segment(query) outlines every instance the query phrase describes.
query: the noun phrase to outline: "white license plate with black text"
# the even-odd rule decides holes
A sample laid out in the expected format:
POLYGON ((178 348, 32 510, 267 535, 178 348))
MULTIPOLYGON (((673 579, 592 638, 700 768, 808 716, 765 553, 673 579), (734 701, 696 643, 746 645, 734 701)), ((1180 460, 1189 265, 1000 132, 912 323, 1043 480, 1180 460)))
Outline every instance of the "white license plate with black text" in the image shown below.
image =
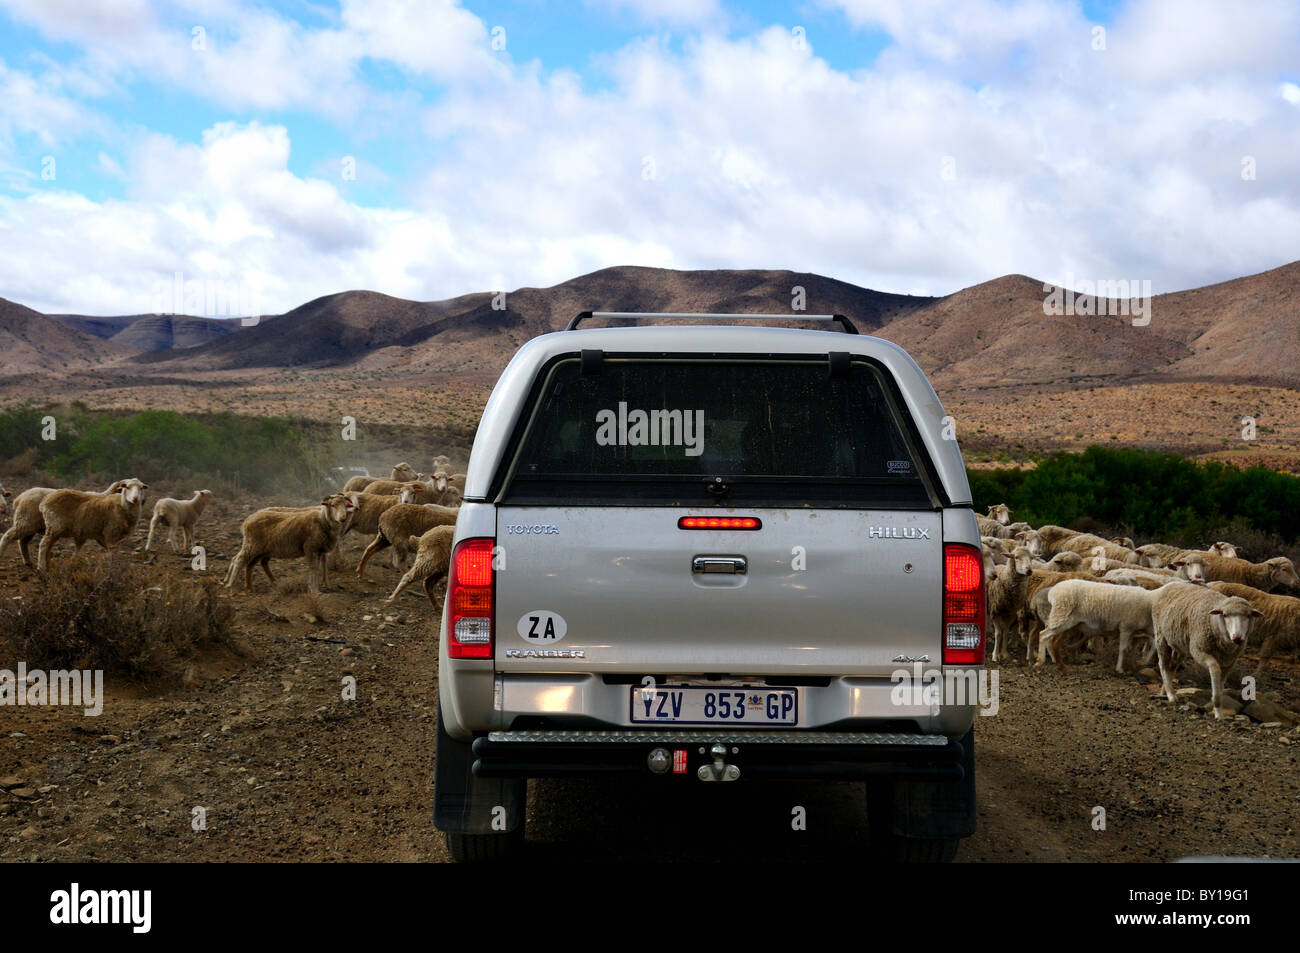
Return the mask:
POLYGON ((631 721, 635 723, 667 723, 691 725, 796 725, 798 721, 798 692, 793 689, 775 689, 686 686, 663 688, 648 688, 636 686, 631 689, 631 721))

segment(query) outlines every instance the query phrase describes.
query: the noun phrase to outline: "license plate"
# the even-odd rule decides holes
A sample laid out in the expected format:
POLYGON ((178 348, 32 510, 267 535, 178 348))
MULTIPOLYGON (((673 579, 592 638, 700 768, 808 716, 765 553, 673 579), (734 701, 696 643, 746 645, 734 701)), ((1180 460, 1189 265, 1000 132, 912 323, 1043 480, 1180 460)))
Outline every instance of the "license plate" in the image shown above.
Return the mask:
POLYGON ((694 725, 796 725, 798 721, 798 693, 792 689, 722 688, 687 686, 668 688, 652 688, 632 687, 631 692, 631 721, 635 723, 668 723, 694 725))

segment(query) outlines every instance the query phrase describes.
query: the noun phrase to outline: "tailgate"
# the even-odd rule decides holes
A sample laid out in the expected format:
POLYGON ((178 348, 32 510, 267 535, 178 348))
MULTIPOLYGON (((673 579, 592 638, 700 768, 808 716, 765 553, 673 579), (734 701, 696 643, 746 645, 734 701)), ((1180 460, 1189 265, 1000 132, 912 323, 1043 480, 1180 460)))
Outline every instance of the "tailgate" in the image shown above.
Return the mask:
POLYGON ((935 512, 788 508, 696 508, 673 506, 500 506, 496 537, 506 559, 496 582, 496 668, 503 672, 572 672, 816 676, 823 675, 887 675, 905 666, 897 656, 940 658, 942 547, 941 515, 935 512), (686 530, 678 522, 688 516, 756 517, 762 526, 754 530, 686 530))

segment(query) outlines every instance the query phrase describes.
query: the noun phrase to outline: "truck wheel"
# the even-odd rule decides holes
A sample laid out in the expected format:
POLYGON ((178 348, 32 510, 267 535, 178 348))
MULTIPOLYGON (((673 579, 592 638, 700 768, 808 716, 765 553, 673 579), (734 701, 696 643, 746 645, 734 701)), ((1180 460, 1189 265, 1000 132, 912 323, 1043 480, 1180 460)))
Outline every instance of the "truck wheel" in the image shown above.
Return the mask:
POLYGON ((871 849, 879 860, 900 863, 945 863, 954 861, 962 839, 975 831, 975 790, 974 739, 973 729, 962 738, 964 777, 958 782, 912 782, 887 780, 871 781, 865 786, 871 849))
POLYGON ((521 828, 508 833, 486 834, 462 834, 449 832, 444 835, 448 849, 454 862, 461 863, 501 862, 516 857, 522 849, 525 831, 521 828))

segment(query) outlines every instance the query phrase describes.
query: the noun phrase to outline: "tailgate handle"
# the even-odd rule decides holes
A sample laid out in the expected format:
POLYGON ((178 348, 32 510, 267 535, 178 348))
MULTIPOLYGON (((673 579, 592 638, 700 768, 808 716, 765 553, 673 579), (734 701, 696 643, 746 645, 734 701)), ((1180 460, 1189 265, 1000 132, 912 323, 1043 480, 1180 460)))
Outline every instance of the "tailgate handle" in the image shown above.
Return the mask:
POLYGON ((742 556, 695 556, 692 561, 692 573, 716 573, 745 574, 747 570, 747 559, 742 556))

